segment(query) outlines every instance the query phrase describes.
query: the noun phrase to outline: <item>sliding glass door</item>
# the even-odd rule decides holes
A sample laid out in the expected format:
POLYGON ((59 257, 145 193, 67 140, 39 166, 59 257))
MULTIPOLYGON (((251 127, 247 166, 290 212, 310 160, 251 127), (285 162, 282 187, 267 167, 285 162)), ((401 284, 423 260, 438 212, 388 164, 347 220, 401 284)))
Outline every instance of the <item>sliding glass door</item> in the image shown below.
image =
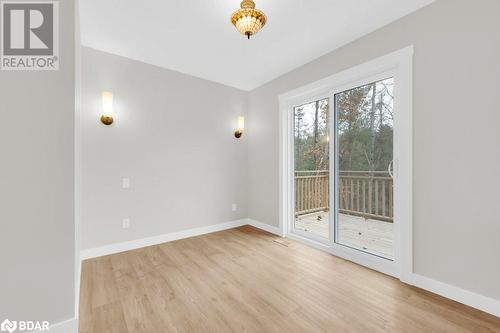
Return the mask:
POLYGON ((409 47, 343 71, 280 96, 280 226, 284 235, 324 250, 342 258, 390 275, 407 279, 412 273, 413 262, 412 191, 412 59, 413 49, 409 47))
POLYGON ((302 237, 333 247, 338 247, 343 251, 357 252, 361 255, 373 256, 391 261, 395 259, 394 240, 394 200, 392 167, 393 161, 394 78, 388 77, 384 79, 371 81, 367 84, 352 86, 342 90, 328 92, 324 97, 311 98, 292 107, 293 113, 293 190, 294 214, 292 232, 302 237))
POLYGON ((333 171, 335 179, 334 194, 335 208, 334 243, 347 247, 390 260, 395 259, 394 242, 394 200, 392 167, 393 163, 394 111, 394 79, 390 77, 346 90, 335 94, 335 120, 334 124, 335 136, 332 153, 335 160, 333 171))

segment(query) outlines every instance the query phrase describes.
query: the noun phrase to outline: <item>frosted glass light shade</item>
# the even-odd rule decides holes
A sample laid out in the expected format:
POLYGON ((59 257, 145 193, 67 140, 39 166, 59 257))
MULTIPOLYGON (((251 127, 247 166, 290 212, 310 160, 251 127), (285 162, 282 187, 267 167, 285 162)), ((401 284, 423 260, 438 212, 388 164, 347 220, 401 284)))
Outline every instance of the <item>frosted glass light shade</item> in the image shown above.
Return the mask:
POLYGON ((245 122, 245 118, 243 116, 239 116, 238 119, 238 126, 237 130, 243 132, 244 130, 245 122))
POLYGON ((102 94, 102 115, 107 116, 112 116, 113 114, 113 95, 112 93, 107 91, 103 91, 102 94))

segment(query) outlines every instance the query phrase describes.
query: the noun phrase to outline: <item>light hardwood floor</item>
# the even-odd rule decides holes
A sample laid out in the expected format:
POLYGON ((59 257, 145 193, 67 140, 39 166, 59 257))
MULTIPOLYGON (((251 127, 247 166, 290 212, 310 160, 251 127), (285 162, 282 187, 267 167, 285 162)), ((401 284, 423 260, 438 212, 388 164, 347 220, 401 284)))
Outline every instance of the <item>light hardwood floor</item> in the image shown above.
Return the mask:
POLYGON ((80 333, 183 332, 427 332, 500 332, 500 319, 444 298, 404 284, 392 278, 290 240, 280 238, 250 227, 239 228, 89 260, 83 262, 80 313, 80 333))

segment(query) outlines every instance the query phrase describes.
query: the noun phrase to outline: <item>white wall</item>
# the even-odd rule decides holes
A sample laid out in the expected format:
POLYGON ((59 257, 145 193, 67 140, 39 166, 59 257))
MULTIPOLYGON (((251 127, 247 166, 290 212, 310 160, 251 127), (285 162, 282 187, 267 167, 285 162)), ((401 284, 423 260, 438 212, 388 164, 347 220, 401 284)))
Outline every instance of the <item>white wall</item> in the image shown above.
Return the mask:
POLYGON ((56 71, 0 71, 0 261, 1 265, 0 282, 0 320, 46 320, 53 324, 74 317, 75 283, 74 186, 74 117, 75 103, 74 28, 75 20, 73 0, 60 1, 60 69, 56 71))
POLYGON ((85 249, 230 221, 247 217, 247 133, 239 140, 234 138, 237 116, 246 114, 247 94, 239 90, 132 60, 83 47, 82 60, 83 64, 82 161, 82 248, 85 249), (115 123, 108 128, 99 122, 101 111, 101 93, 104 89, 114 93, 115 103, 115 123), (121 189, 121 181, 123 177, 130 178, 131 189, 121 189), (131 224, 130 229, 122 229, 122 218, 130 218, 131 224), (232 203, 238 204, 238 211, 232 212, 232 203))
POLYGON ((249 141, 248 145, 249 155, 249 218, 278 227, 279 174, 278 165, 278 95, 412 44, 415 46, 414 67, 414 267, 415 273, 500 300, 500 219, 496 211, 498 203, 500 152, 500 113, 498 101, 498 84, 500 76, 500 22, 500 2, 496 0, 441 0, 429 6, 283 76, 251 92, 249 96, 249 141))
POLYGON ((496 99, 500 68, 499 1, 440 0, 433 4, 316 60, 248 93, 214 83, 87 48, 83 49, 82 185, 82 245, 85 249, 249 217, 271 226, 278 226, 278 95, 409 45, 414 45, 414 271, 420 275, 496 299, 500 299, 500 262, 496 259, 500 249, 500 220, 495 212, 499 177, 500 152, 498 148, 500 115, 496 99), (100 123, 100 93, 103 89, 115 93, 116 123, 109 128, 100 123), (237 116, 247 112, 248 130, 240 141, 233 138, 237 116), (128 191, 121 188, 121 177, 130 177, 132 186, 128 191), (121 229, 122 218, 131 218, 131 229, 121 229), (231 212, 231 203, 238 203, 238 212, 231 212))

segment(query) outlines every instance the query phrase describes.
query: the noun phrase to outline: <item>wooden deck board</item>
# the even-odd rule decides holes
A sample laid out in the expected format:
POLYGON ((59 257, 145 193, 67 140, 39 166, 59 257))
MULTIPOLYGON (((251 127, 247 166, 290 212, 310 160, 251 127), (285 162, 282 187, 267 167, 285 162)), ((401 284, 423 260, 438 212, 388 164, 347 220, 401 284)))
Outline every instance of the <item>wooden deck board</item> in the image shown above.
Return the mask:
MULTIPOLYGON (((337 241, 342 244, 346 245, 372 253, 376 255, 391 259, 394 259, 393 238, 393 223, 342 214, 339 214, 339 237, 337 241)), ((324 238, 329 238, 329 226, 328 222, 329 216, 329 212, 320 212, 301 216, 296 219, 296 228, 324 238)))

